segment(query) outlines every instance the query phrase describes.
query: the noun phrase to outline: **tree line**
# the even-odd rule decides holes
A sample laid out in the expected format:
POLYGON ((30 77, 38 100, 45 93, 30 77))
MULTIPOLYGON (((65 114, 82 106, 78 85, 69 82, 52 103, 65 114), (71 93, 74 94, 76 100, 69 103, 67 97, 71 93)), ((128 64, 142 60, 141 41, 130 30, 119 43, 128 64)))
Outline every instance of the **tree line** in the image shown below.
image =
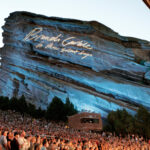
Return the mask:
POLYGON ((22 115, 27 114, 35 118, 44 118, 48 120, 55 121, 62 121, 66 122, 67 120, 67 116, 69 116, 77 113, 78 112, 74 107, 74 105, 70 102, 69 98, 66 98, 66 103, 64 104, 60 98, 56 97, 53 98, 51 103, 48 105, 47 110, 42 110, 41 107, 37 108, 31 103, 26 101, 24 96, 21 96, 21 97, 17 99, 18 98, 13 97, 10 99, 7 97, 0 96, 0 109, 3 110, 13 110, 17 112, 20 112, 22 115))
POLYGON ((141 105, 137 111, 137 112, 134 116, 128 113, 125 109, 121 110, 113 111, 108 114, 107 119, 108 124, 104 127, 104 130, 112 132, 114 132, 118 135, 121 134, 125 136, 125 135, 132 134, 136 135, 143 136, 146 138, 150 138, 150 113, 145 107, 141 105))
MULTIPOLYGON (((48 105, 47 110, 43 110, 39 107, 40 108, 36 108, 35 105, 31 104, 30 102, 26 102, 25 98, 26 97, 22 96, 18 99, 14 97, 10 99, 7 97, 0 96, 0 109, 2 110, 6 110, 10 109, 11 110, 15 110, 16 112, 20 112, 22 115, 27 114, 35 118, 45 118, 45 119, 57 122, 62 121, 66 122, 67 120, 67 116, 70 116, 74 114, 78 113, 74 106, 70 101, 69 98, 66 98, 66 102, 64 104, 60 98, 56 97, 53 98, 51 103, 48 105)), ((144 136, 146 138, 150 138, 150 113, 145 107, 141 106, 140 106, 137 112, 134 116, 128 113, 125 109, 121 110, 113 111, 109 113, 106 120, 107 124, 105 125, 103 130, 105 131, 114 132, 118 135, 120 134, 126 136, 124 135, 131 134, 135 134, 144 136)))

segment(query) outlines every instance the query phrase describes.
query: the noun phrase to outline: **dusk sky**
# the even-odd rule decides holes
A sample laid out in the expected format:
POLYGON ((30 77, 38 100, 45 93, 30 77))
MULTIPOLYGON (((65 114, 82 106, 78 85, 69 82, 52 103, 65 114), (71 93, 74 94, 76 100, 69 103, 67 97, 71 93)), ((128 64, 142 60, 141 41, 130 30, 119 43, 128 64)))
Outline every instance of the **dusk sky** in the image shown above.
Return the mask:
MULTIPOLYGON (((120 34, 121 35, 126 36, 130 36, 139 38, 144 39, 150 41, 150 11, 146 5, 144 4, 142 0, 108 0, 110 1, 102 0, 41 0, 3 0, 5 1, 1 1, 0 8, 1 12, 0 17, 0 26, 4 26, 4 18, 7 18, 11 12, 18 11, 27 11, 45 15, 48 16, 52 16, 77 19, 89 21, 91 20, 95 20, 104 24, 120 34)), ((0 29, 0 47, 2 47, 3 46, 2 41, 2 29, 0 29)))

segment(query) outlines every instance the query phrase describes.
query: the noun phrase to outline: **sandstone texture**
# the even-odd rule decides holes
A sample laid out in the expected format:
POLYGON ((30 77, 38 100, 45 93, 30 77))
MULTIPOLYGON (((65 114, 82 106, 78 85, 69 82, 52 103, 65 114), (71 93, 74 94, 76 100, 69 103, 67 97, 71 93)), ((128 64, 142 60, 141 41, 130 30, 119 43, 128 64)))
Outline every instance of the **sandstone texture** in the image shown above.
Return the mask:
POLYGON ((13 12, 6 20, 5 24, 3 27, 3 37, 4 47, 0 49, 1 60, 0 75, 0 95, 11 97, 25 95, 26 99, 34 104, 38 107, 40 106, 45 110, 55 95, 60 98, 65 102, 67 96, 79 111, 88 111, 101 113, 101 116, 105 118, 110 111, 124 108, 133 115, 141 103, 150 110, 150 42, 135 38, 119 36, 120 35, 104 25, 95 21, 83 21, 53 17, 48 17, 27 12, 13 12))

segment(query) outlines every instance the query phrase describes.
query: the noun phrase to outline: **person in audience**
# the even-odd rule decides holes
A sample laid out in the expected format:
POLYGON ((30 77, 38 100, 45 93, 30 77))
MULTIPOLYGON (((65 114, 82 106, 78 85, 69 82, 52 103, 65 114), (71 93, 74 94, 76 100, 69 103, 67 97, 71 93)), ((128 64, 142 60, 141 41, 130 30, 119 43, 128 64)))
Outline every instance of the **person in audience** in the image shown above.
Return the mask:
POLYGON ((0 150, 2 150, 2 145, 0 143, 0 150))
POLYGON ((35 145, 35 150, 41 150, 42 146, 42 144, 39 144, 35 145))
POLYGON ((25 145, 26 147, 26 141, 25 136, 26 134, 24 130, 22 130, 18 139, 19 147, 20 150, 25 150, 26 149, 25 145))
POLYGON ((35 148, 36 142, 36 138, 33 136, 31 140, 30 146, 29 150, 34 150, 35 148))
POLYGON ((8 150, 7 143, 7 131, 5 130, 1 132, 3 133, 2 134, 0 138, 0 143, 2 147, 2 150, 8 150))
POLYGON ((11 144, 11 150, 19 150, 19 142, 18 144, 19 133, 17 132, 15 132, 14 135, 13 141, 12 139, 10 146, 11 144))
POLYGON ((47 140, 45 138, 43 141, 43 145, 41 149, 42 150, 47 150, 48 144, 47 140))
POLYGON ((13 133, 12 132, 8 132, 7 137, 7 144, 8 150, 11 150, 11 142, 13 139, 13 133))
POLYGON ((27 136, 26 139, 25 146, 25 150, 30 150, 31 142, 30 144, 32 137, 33 136, 27 136))

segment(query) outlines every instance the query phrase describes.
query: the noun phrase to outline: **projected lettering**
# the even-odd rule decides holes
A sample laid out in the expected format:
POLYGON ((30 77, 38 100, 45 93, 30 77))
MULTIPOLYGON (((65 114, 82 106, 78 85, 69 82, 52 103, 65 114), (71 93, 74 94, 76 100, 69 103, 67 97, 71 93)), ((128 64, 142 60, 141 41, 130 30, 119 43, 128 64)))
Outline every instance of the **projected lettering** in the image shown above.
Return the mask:
POLYGON ((58 44, 59 44, 61 45, 59 46, 63 48, 60 48, 60 52, 65 53, 63 52, 76 54, 78 55, 81 55, 81 59, 85 59, 86 57, 90 57, 93 55, 88 52, 88 51, 92 49, 91 45, 87 42, 84 40, 80 40, 75 37, 70 37, 64 38, 62 34, 59 34, 55 36, 47 36, 43 34, 42 35, 43 28, 35 28, 25 36, 24 41, 30 41, 32 40, 37 42, 38 43, 34 46, 37 48, 43 48, 48 49, 59 50, 58 44), (74 48, 69 48, 72 46, 74 48), (45 42, 46 40, 46 44, 45 42), (80 51, 79 49, 80 47, 80 51))

